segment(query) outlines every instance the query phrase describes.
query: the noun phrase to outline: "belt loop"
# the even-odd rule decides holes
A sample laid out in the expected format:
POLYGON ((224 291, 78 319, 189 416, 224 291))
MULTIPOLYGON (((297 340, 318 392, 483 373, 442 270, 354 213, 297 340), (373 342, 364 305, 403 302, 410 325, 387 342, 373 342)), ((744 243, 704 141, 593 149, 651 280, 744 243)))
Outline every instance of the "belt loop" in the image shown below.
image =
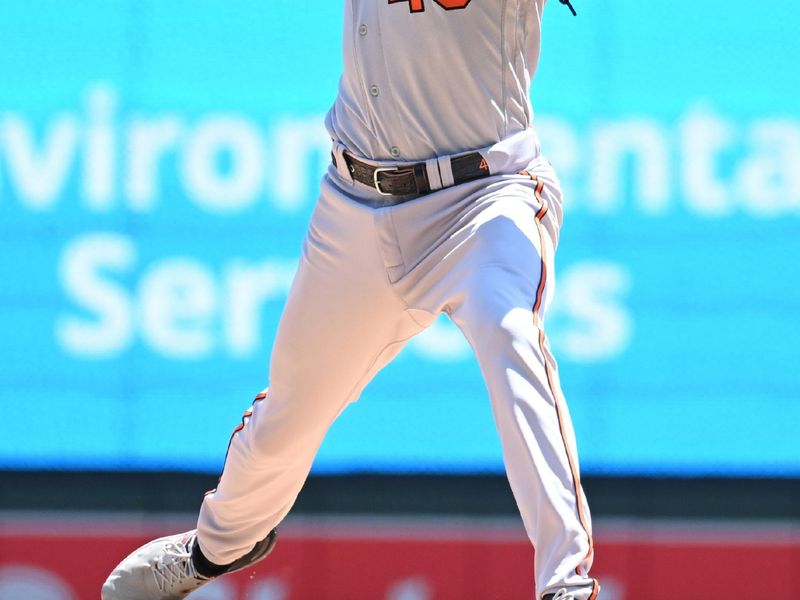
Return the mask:
POLYGON ((437 159, 442 187, 449 187, 454 185, 454 179, 450 157, 448 155, 437 159))
POLYGON ((441 176, 439 172, 438 159, 434 158, 426 161, 426 168, 429 185, 432 192, 443 188, 441 176))
POLYGON ((344 156, 345 146, 338 142, 333 142, 332 153, 334 160, 334 164, 341 178, 345 180, 348 183, 352 185, 354 184, 353 176, 349 169, 348 164, 344 156))

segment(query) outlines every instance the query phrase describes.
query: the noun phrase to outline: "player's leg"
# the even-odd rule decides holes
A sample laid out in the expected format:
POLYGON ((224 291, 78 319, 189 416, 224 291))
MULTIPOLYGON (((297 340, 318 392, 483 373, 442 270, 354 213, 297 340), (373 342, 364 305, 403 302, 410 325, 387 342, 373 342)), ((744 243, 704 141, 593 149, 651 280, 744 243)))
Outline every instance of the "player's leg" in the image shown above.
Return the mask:
POLYGON ((188 593, 187 585, 201 585, 205 579, 263 557, 272 547, 271 532, 289 511, 307 476, 314 457, 329 426, 350 401, 355 400, 365 385, 400 349, 405 341, 421 329, 389 287, 383 260, 377 244, 372 210, 348 199, 326 182, 311 222, 300 265, 285 306, 272 352, 269 389, 259 396, 232 437, 218 487, 203 499, 196 535, 176 536, 147 545, 122 562, 103 589, 103 600, 183 597, 169 594, 188 593), (148 585, 144 594, 138 592, 142 585, 148 585), (167 591, 153 587, 160 582, 167 591))
POLYGON ((283 519, 302 486, 318 448, 329 426, 349 402, 353 401, 378 370, 398 353, 405 341, 421 329, 390 288, 375 236, 372 210, 349 201, 331 201, 329 189, 317 207, 305 245, 303 258, 285 308, 272 352, 270 386, 263 399, 255 402, 243 428, 233 436, 218 489, 204 498, 198 525, 199 546, 209 560, 223 565, 245 552, 283 519))
POLYGON ((563 587, 573 593, 576 600, 595 599, 599 586, 587 575, 592 562, 591 522, 588 507, 580 485, 575 438, 567 407, 561 393, 557 369, 544 332, 544 316, 553 287, 553 259, 559 219, 547 214, 548 202, 552 213, 560 209, 560 193, 549 165, 540 162, 530 181, 507 187, 506 193, 496 193, 472 229, 468 247, 460 261, 456 300, 451 306, 451 318, 464 332, 476 354, 488 387, 502 446, 508 477, 527 531, 535 548, 536 580, 539 595, 558 592, 563 587))

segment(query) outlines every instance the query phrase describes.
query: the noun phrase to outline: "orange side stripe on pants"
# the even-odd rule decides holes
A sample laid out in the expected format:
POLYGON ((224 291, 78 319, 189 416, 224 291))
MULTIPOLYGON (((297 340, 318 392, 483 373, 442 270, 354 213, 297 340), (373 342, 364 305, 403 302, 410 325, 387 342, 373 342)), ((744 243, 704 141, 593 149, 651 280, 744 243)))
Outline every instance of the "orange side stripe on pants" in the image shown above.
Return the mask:
MULTIPOLYGON (((541 195, 545 184, 536 177, 525 172, 536 184, 535 195, 541 206, 535 217, 535 221, 540 238, 541 256, 541 275, 533 311, 534 321, 539 329, 539 345, 544 361, 548 385, 552 394, 562 440, 573 480, 577 511, 580 522, 587 536, 589 544, 589 549, 586 555, 580 562, 576 568, 576 573, 581 576, 581 566, 593 556, 593 541, 583 509, 583 497, 579 473, 575 466, 575 461, 569 446, 565 432, 562 414, 562 399, 554 382, 554 368, 549 359, 546 337, 542 326, 540 313, 547 277, 547 259, 544 232, 541 220, 547 213, 547 207, 541 195)), ((598 588, 596 581, 591 599, 597 597, 598 588)))
POLYGON ((597 581, 598 580, 593 580, 593 585, 592 592, 588 600, 595 600, 598 596, 600 589, 600 587, 597 581))
MULTIPOLYGON (((230 448, 234 438, 237 433, 243 430, 246 425, 246 420, 253 415, 253 409, 249 408, 243 414, 241 423, 235 427, 230 437, 223 464, 223 473, 224 470, 230 448)), ((266 392, 261 392, 254 398, 254 403, 265 399, 267 395, 266 392)), ((204 496, 208 496, 216 491, 216 488, 215 488, 205 492, 204 496)), ((222 475, 221 473, 218 479, 221 479, 222 475)))

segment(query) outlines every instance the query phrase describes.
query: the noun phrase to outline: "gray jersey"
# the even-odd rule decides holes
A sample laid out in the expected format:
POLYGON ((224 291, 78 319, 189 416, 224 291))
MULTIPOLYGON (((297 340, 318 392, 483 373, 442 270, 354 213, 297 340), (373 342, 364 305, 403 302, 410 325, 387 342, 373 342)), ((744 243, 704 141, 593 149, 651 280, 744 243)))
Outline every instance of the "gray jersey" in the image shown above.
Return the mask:
POLYGON ((541 13, 546 0, 346 0, 344 19, 344 61, 338 97, 327 117, 326 124, 331 137, 354 153, 370 159, 396 161, 417 160, 486 147, 527 130, 534 139, 529 86, 539 58, 541 13))

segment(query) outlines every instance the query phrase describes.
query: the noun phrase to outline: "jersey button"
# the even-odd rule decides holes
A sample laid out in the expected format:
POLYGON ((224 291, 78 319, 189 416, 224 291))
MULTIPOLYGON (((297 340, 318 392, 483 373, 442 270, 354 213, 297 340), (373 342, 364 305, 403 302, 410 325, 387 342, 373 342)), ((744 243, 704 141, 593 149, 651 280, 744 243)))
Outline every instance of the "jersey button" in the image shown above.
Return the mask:
POLYGON ((366 24, 361 24, 358 29, 359 34, 363 37, 367 35, 368 29, 366 24))
POLYGON ((390 153, 392 157, 397 158, 400 156, 400 151, 398 147, 394 146, 390 148, 390 153))
POLYGON ((379 96, 380 92, 379 87, 376 85, 372 85, 370 88, 370 94, 374 97, 375 97, 379 96))

